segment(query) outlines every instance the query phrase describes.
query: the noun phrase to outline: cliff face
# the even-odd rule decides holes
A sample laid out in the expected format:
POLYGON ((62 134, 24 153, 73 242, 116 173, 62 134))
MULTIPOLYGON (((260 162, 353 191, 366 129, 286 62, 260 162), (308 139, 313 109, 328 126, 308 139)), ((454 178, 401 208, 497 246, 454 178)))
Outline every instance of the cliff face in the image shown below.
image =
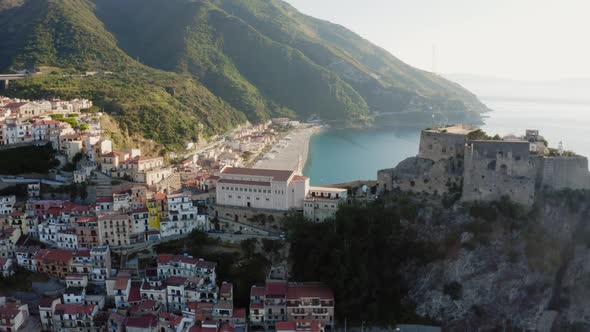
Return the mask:
POLYGON ((588 205, 585 200, 590 195, 586 192, 569 191, 540 197, 532 211, 525 215, 506 200, 488 205, 464 205, 453 210, 424 208, 420 223, 410 225, 416 230, 421 238, 446 244, 445 258, 422 266, 411 263, 406 265, 403 274, 409 286, 409 298, 417 304, 416 313, 440 322, 452 331, 463 331, 475 329, 490 330, 499 327, 514 327, 522 329, 589 327, 588 310, 590 288, 588 283, 590 270, 585 263, 590 256, 587 246, 590 242, 587 229, 588 205))

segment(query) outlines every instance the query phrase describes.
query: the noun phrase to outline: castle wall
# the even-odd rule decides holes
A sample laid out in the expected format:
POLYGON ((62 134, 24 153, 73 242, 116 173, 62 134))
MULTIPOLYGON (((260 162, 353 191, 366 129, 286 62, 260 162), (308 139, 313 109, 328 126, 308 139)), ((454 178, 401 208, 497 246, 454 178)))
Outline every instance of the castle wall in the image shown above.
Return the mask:
POLYGON ((588 170, 588 161, 586 157, 578 156, 559 156, 555 157, 548 157, 542 158, 538 181, 538 187, 541 189, 546 189, 559 190, 567 188, 576 189, 590 189, 590 174, 588 170))
POLYGON ((429 159, 436 162, 442 159, 446 159, 459 156, 463 153, 466 139, 466 135, 452 133, 422 130, 421 135, 418 158, 429 159))
POLYGON ((401 162, 396 168, 392 169, 379 171, 378 176, 379 187, 387 189, 385 191, 397 190, 421 193, 440 194, 446 193, 454 186, 460 187, 463 174, 463 160, 455 158, 440 160, 434 163, 432 160, 415 157, 411 157, 401 162))
POLYGON ((470 141, 465 147, 465 163, 462 200, 467 201, 490 201, 497 200, 506 195, 516 202, 526 206, 531 206, 534 201, 536 173, 535 161, 529 156, 529 143, 518 141, 470 141))

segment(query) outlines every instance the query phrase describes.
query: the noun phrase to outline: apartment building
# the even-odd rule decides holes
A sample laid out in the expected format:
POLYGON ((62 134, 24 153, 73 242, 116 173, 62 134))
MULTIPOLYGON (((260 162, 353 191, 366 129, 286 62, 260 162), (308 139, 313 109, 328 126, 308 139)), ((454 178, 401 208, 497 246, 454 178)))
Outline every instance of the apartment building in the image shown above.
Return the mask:
POLYGON ((323 284, 319 283, 298 283, 279 280, 267 280, 266 285, 254 286, 251 288, 250 299, 250 321, 255 325, 259 325, 267 328, 274 327, 279 322, 283 322, 287 321, 301 323, 313 321, 317 321, 324 327, 334 327, 334 314, 335 302, 333 293, 331 289, 323 284))

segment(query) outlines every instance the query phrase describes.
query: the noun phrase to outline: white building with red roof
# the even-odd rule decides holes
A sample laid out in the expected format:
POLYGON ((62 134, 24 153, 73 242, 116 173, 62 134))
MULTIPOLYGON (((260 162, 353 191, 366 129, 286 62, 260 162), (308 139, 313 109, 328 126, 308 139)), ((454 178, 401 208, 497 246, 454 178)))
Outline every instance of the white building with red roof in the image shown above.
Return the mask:
POLYGON ((272 170, 266 169, 244 168, 224 167, 221 171, 217 182, 216 193, 216 204, 222 206, 243 207, 250 208, 285 211, 290 210, 303 210, 303 201, 309 189, 309 178, 297 175, 295 171, 285 170, 272 170))
POLYGON ((203 278, 207 284, 215 284, 216 280, 216 271, 217 263, 208 261, 190 256, 163 254, 159 254, 157 260, 157 269, 158 277, 165 279, 174 276, 189 277, 196 277, 203 278))
POLYGON ((100 322, 95 322, 95 319, 99 311, 97 306, 92 304, 87 305, 79 304, 56 304, 53 314, 53 329, 59 331, 73 331, 83 326, 87 331, 99 331, 101 326, 100 322))
POLYGON ((15 274, 15 269, 14 262, 12 258, 4 257, 0 259, 0 275, 5 278, 7 278, 15 274))
POLYGON ((250 296, 250 320, 252 324, 268 328, 273 327, 280 328, 274 325, 280 322, 292 322, 297 323, 279 327, 283 328, 296 328, 296 331, 315 331, 318 327, 321 331, 326 326, 334 327, 334 316, 335 302, 334 295, 331 289, 322 283, 298 283, 275 280, 268 280, 264 286, 252 286, 250 296))
POLYGON ((0 297, 0 331, 17 331, 23 327, 26 323, 29 317, 29 309, 27 304, 23 304, 19 302, 12 302, 8 301, 6 297, 0 297))
POLYGON ((8 227, 0 231, 0 257, 14 257, 16 250, 16 244, 22 234, 19 228, 12 227, 8 227))
POLYGON ((119 272, 119 274, 115 277, 107 279, 106 284, 107 296, 113 297, 115 301, 116 308, 130 308, 130 303, 129 298, 131 294, 131 279, 130 275, 126 272, 119 272))

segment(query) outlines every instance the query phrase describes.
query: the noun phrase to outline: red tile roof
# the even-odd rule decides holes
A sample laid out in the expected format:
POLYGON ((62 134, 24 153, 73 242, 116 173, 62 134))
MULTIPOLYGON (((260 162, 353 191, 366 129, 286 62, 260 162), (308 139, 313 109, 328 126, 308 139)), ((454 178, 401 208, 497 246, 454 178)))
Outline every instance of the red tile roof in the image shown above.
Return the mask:
POLYGON ((187 279, 186 277, 174 276, 172 276, 167 280, 167 284, 171 286, 179 286, 184 285, 187 279))
POLYGON ((14 102, 3 106, 3 108, 8 109, 12 109, 19 108, 29 103, 27 102, 14 102))
POLYGON ((7 320, 13 319, 21 312, 19 309, 20 305, 15 303, 8 303, 0 307, 0 319, 3 320, 9 319, 7 320))
POLYGON ((334 295, 331 289, 327 286, 323 284, 317 283, 306 283, 304 284, 290 284, 288 288, 287 295, 287 299, 293 300, 303 298, 318 298, 326 300, 334 300, 334 295))
POLYGON ((270 281, 266 283, 265 289, 265 293, 267 297, 285 297, 287 293, 288 286, 286 281, 270 281))
POLYGON ((220 288, 220 294, 229 294, 230 297, 233 291, 233 285, 234 284, 225 282, 225 283, 222 284, 220 288))
POLYGON ((61 214, 63 211, 63 209, 58 207, 51 207, 47 210, 47 214, 54 215, 54 216, 61 215, 61 214))
POLYGON ((255 285, 251 287, 251 289, 250 296, 255 297, 260 297, 265 295, 265 287, 263 286, 257 286, 255 285))
POLYGON ((157 327, 158 323, 158 319, 154 315, 148 314, 138 317, 127 317, 125 321, 125 326, 128 327, 147 329, 155 327, 157 327))
POLYGON ((98 218, 93 216, 88 216, 86 217, 81 217, 76 220, 76 223, 84 223, 93 222, 97 222, 98 218))
POLYGON ((113 202, 113 198, 111 197, 100 197, 96 199, 96 203, 111 203, 113 202))
POLYGON ((0 258, 0 268, 3 268, 6 264, 8 262, 9 258, 0 258))
POLYGON ((79 250, 74 253, 74 257, 89 257, 91 256, 90 251, 91 250, 79 250))
POLYGON ((95 305, 91 304, 87 305, 75 304, 57 304, 55 310, 56 314, 67 314, 71 315, 84 314, 91 314, 95 306, 95 305))
POLYGON ((117 277, 116 280, 115 284, 114 289, 119 290, 123 290, 127 289, 127 287, 130 281, 130 279, 126 277, 117 277))
POLYGON ((132 286, 130 290, 130 293, 128 298, 128 302, 136 302, 141 301, 141 295, 140 290, 141 292, 141 287, 139 286, 132 286))
POLYGON ((49 261, 58 262, 67 262, 73 258, 73 252, 71 251, 59 249, 39 249, 35 255, 35 258, 49 261))
POLYGON ((250 302, 250 308, 253 309, 262 309, 264 308, 264 304, 261 302, 250 302))
POLYGON ((80 205, 76 205, 70 210, 73 212, 87 212, 91 210, 91 208, 90 206, 80 205))
POLYGON ((246 309, 244 308, 237 308, 233 310, 233 318, 240 319, 246 319, 246 309))
POLYGON ((275 328, 277 332, 286 331, 296 331, 296 324, 294 321, 290 321, 288 322, 276 322, 275 324, 275 328))
MULTIPOLYGON (((149 311, 154 310, 158 307, 158 302, 153 300, 145 300, 139 304, 132 307, 128 310, 132 313, 144 311, 149 311)), ((134 301, 128 300, 131 302, 136 302, 134 301)))
POLYGON ((148 209, 144 207, 145 208, 138 208, 133 210, 132 213, 149 213, 149 210, 148 209))
POLYGON ((293 175, 294 171, 280 170, 261 169, 249 168, 245 168, 225 167, 221 172, 221 174, 226 175, 241 175, 252 176, 271 177, 273 181, 286 181, 293 175))
POLYGON ((167 199, 167 195, 164 193, 157 193, 154 195, 154 199, 157 200, 165 200, 167 199))
POLYGON ((51 307, 51 306, 56 299, 59 299, 61 302, 61 297, 53 298, 55 297, 44 297, 39 300, 39 307, 47 308, 51 307))
POLYGON ((222 323, 220 327, 219 328, 219 332, 235 332, 235 328, 229 324, 227 323, 222 323))

